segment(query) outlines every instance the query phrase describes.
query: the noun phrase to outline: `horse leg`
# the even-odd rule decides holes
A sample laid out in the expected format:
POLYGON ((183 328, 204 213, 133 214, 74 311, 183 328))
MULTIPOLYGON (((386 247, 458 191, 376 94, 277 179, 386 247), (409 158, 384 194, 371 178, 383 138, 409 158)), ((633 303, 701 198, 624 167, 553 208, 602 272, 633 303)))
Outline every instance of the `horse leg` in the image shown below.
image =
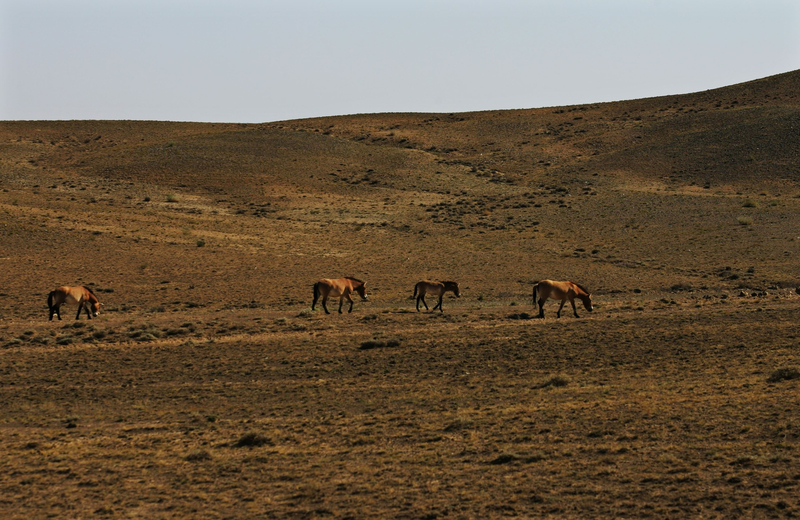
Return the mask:
POLYGON ((341 296, 340 297, 340 301, 338 311, 339 314, 342 314, 342 307, 344 299, 344 295, 343 295, 341 296))
POLYGON ((351 297, 350 297, 348 293, 346 296, 345 294, 345 296, 349 302, 349 306, 348 313, 351 313, 352 311, 353 305, 353 301, 351 297))
POLYGON ((324 294, 322 300, 322 305, 324 310, 326 314, 330 314, 326 304, 328 299, 328 295, 326 294, 324 294))
POLYGON ((539 311, 539 318, 544 319, 545 317, 544 309, 544 305, 546 301, 545 299, 541 299, 538 301, 539 311))
POLYGON ((59 320, 63 320, 62 319, 60 315, 60 304, 57 304, 55 307, 55 309, 57 316, 59 320))
POLYGON ((78 311, 75 319, 78 320, 83 309, 84 304, 83 302, 79 302, 78 305, 78 311))
POLYGON ((430 310, 425 300, 424 294, 420 296, 422 302, 425 307, 426 311, 430 310))
POLYGON ((564 300, 561 300, 561 303, 557 312, 557 317, 560 318, 560 315, 563 308, 566 302, 566 299, 562 299, 564 300))
POLYGON ((88 319, 93 319, 92 314, 90 310, 91 304, 87 303, 84 306, 88 319))
POLYGON ((440 312, 443 312, 442 306, 443 298, 443 293, 439 295, 437 306, 433 307, 435 311, 437 307, 439 308, 440 312))
POLYGON ((573 298, 569 300, 573 309, 574 315, 576 318, 580 318, 579 317, 577 313, 576 306, 574 300, 574 298, 573 298))
POLYGON ((311 306, 312 311, 315 310, 315 306, 317 302, 319 297, 318 287, 315 283, 315 285, 313 289, 313 295, 312 308, 311 306))
POLYGON ((420 301, 422 298, 422 296, 417 296, 416 299, 416 309, 418 313, 420 310, 419 305, 420 307, 420 301))

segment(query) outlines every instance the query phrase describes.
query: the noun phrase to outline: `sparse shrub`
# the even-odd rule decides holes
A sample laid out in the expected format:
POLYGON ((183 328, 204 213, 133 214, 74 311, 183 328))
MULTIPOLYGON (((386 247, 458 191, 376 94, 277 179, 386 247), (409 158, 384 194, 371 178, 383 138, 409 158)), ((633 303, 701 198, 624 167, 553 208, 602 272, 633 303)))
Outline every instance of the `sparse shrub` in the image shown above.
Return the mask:
POLYGON ((177 202, 178 202, 179 199, 177 195, 173 193, 166 195, 166 202, 172 203, 177 202))
POLYGON ((241 437, 234 443, 234 447, 257 447, 267 445, 272 443, 268 438, 261 434, 254 432, 248 432, 241 437))
POLYGON ((186 322, 180 325, 181 328, 186 329, 190 332, 195 332, 196 328, 195 324, 191 322, 186 322))
POLYGON ((739 216, 738 218, 737 216, 737 221, 740 225, 745 226, 749 226, 753 224, 753 220, 751 217, 745 216, 739 216))
POLYGON ((743 203, 743 207, 748 208, 755 208, 757 207, 757 203, 751 200, 748 200, 743 203))
POLYGON ((520 458, 512 454, 502 454, 488 463, 494 465, 499 465, 511 463, 516 461, 520 458))
POLYGON ((775 383, 787 380, 791 380, 800 378, 800 371, 796 368, 793 367, 789 368, 782 368, 774 371, 769 377, 767 381, 771 383, 775 383))
POLYGON ((509 315, 507 319, 518 320, 526 320, 531 319, 534 317, 533 316, 526 312, 523 312, 519 313, 514 313, 509 315))
POLYGON ((209 460, 212 458, 210 453, 208 451, 201 449, 197 449, 199 450, 194 450, 187 454, 185 458, 188 461, 193 462, 209 460))
POLYGON ((143 200, 145 201, 143 202, 150 202, 151 200, 152 199, 148 196, 145 196, 143 200))
POLYGON ((466 429, 473 427, 473 422, 466 418, 458 417, 444 428, 444 432, 451 432, 458 431, 466 429))
POLYGON ((74 342, 74 338, 70 336, 62 336, 55 341, 59 345, 68 345, 73 343, 74 342))
POLYGON ((396 347, 400 346, 400 341, 396 339, 391 339, 389 340, 369 340, 362 342, 360 346, 360 350, 367 350, 379 348, 396 347))
POLYGON ((198 248, 199 247, 203 247, 207 244, 206 243, 204 239, 199 239, 196 244, 198 248))
POLYGON ((556 387, 562 387, 567 386, 570 382, 568 378, 562 375, 555 375, 538 385, 539 388, 556 387))
POLYGON ((96 339, 101 339, 107 336, 107 335, 106 331, 101 330, 97 330, 92 333, 92 337, 96 339))

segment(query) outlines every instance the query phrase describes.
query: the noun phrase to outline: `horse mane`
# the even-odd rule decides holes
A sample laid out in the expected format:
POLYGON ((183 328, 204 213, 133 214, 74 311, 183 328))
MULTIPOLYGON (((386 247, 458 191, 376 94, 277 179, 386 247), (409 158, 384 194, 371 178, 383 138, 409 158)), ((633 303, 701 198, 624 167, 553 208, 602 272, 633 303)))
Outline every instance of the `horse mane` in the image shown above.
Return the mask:
POLYGON ((582 285, 574 282, 571 283, 573 283, 579 288, 587 294, 587 296, 591 292, 582 285))
POLYGON ((88 287, 84 286, 82 286, 84 289, 88 291, 91 295, 96 297, 96 296, 92 290, 88 287))
POLYGON ((352 281, 357 282, 361 284, 364 284, 365 282, 359 279, 352 277, 344 277, 347 279, 352 281))

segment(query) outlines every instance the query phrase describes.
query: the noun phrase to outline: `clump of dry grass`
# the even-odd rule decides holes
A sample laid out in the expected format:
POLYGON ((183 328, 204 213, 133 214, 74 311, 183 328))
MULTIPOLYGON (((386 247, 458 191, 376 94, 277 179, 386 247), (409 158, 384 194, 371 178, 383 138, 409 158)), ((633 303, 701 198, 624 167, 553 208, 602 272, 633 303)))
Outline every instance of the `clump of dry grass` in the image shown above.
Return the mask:
POLYGON ((396 339, 391 339, 389 340, 371 340, 363 341, 360 346, 360 350, 367 350, 379 348, 396 347, 400 346, 400 341, 396 339))
POLYGON ((186 455, 185 459, 188 461, 193 462, 209 460, 212 458, 211 454, 206 450, 202 449, 198 449, 192 451, 186 455))
POLYGON ((234 443, 233 447, 258 447, 266 445, 271 445, 272 441, 265 436, 259 433, 255 432, 248 432, 242 436, 234 443))
POLYGON ((565 376, 558 374, 560 375, 555 375, 549 378, 537 386, 538 388, 557 387, 563 387, 567 386, 570 382, 569 378, 565 376))
POLYGON ((797 368, 791 367, 786 368, 781 368, 776 370, 771 374, 767 380, 768 382, 773 383, 800 378, 800 372, 797 368))

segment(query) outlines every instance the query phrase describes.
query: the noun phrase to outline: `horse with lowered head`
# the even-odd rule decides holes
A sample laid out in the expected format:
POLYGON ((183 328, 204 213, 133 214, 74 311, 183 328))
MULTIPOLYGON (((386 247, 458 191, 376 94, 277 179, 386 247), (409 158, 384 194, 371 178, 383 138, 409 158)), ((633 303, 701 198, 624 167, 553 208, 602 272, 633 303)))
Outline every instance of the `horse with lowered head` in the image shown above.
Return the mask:
POLYGON ((433 309, 439 308, 440 312, 443 312, 442 305, 444 294, 449 291, 453 293, 457 297, 462 297, 458 283, 453 281, 434 281, 424 280, 419 282, 415 285, 413 297, 416 298, 416 309, 419 313, 420 300, 428 311, 429 309, 424 298, 428 293, 438 297, 438 303, 433 309))
POLYGON ((80 317, 81 311, 85 309, 88 318, 92 320, 92 315, 97 316, 99 313, 101 304, 95 294, 88 288, 84 286, 77 287, 61 286, 49 293, 47 300, 49 311, 49 320, 52 320, 55 314, 61 321, 60 310, 61 305, 65 303, 78 305, 76 320, 80 317))
POLYGON ((551 298, 562 301, 556 315, 560 318, 561 311, 568 299, 570 301, 575 317, 579 319, 574 300, 579 297, 588 312, 594 311, 589 291, 579 284, 569 281, 561 281, 543 280, 533 285, 533 304, 536 305, 538 300, 539 312, 539 318, 544 318, 544 312, 543 307, 548 298, 551 298))
POLYGON ((322 279, 315 283, 313 287, 313 295, 312 310, 315 310, 315 306, 320 296, 322 296, 322 305, 327 315, 330 314, 326 305, 329 296, 339 297, 339 304, 338 313, 342 313, 343 300, 346 299, 350 302, 348 313, 352 312, 353 305, 353 301, 350 295, 354 292, 358 293, 363 301, 368 301, 366 290, 366 282, 350 277, 335 279, 322 279))

